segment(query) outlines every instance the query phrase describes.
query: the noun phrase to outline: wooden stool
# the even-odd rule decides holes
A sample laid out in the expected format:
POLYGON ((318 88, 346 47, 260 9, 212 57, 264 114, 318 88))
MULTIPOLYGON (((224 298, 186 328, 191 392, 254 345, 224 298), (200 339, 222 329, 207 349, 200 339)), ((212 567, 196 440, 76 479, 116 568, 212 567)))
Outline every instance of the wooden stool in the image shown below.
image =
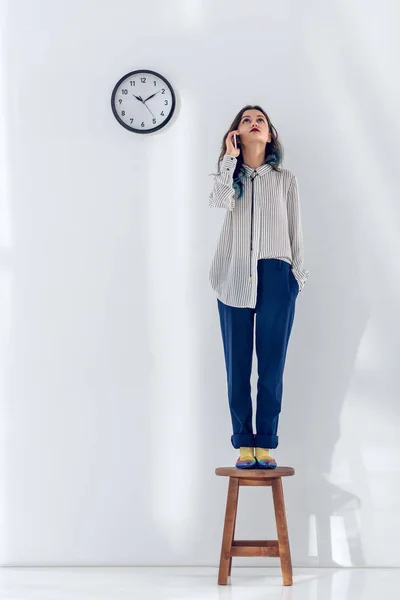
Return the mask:
POLYGON ((223 535, 218 578, 218 584, 227 585, 229 575, 231 575, 232 557, 244 556, 249 557, 257 556, 280 557, 283 583, 286 587, 292 585, 292 569, 289 540, 281 477, 294 475, 295 471, 290 467, 277 467, 273 469, 239 469, 235 467, 221 467, 214 470, 218 476, 229 476, 229 482, 223 535), (275 517, 278 540, 261 540, 255 541, 234 539, 239 491, 239 486, 272 486, 275 517))

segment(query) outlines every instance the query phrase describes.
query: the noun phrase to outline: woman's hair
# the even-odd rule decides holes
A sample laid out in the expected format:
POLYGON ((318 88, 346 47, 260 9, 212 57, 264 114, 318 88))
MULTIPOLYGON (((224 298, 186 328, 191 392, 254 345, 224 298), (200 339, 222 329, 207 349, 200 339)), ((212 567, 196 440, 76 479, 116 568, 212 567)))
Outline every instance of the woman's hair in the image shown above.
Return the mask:
MULTIPOLYGON (((233 130, 237 130, 242 118, 243 113, 247 110, 257 110, 264 114, 268 124, 271 136, 271 141, 266 144, 264 162, 266 164, 270 164, 275 171, 281 171, 280 167, 283 157, 283 148, 278 138, 278 132, 272 124, 266 112, 258 105, 247 105, 239 111, 233 120, 228 130, 224 135, 221 146, 221 151, 218 159, 217 166, 218 170, 221 161, 226 153, 226 139, 229 133, 233 130)), ((233 176, 233 187, 239 191, 238 198, 242 196, 243 191, 242 178, 245 172, 242 168, 243 162, 243 156, 241 151, 237 158, 237 162, 233 176)))

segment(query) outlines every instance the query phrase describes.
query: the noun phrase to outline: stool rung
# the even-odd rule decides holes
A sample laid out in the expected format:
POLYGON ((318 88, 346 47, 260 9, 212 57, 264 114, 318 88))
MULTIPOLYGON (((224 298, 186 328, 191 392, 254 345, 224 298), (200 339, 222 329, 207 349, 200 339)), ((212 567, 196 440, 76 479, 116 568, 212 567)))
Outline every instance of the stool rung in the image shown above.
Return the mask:
POLYGON ((279 557, 279 548, 277 540, 235 540, 232 542, 231 555, 233 557, 249 557, 256 556, 279 557))

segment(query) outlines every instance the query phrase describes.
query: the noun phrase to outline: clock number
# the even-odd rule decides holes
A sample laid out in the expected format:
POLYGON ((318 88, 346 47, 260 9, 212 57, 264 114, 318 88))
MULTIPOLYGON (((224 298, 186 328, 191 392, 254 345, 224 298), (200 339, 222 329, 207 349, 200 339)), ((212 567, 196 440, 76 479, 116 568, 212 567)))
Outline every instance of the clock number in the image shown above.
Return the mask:
POLYGON ((155 87, 157 84, 157 82, 156 81, 153 82, 154 84, 155 87))
POLYGON ((168 100, 165 100, 164 103, 166 105, 168 105, 168 100))
POLYGON ((143 121, 141 124, 141 127, 144 127, 145 125, 143 121))
POLYGON ((134 120, 133 118, 130 118, 130 123, 132 124, 134 120))
POLYGON ((126 94, 124 95, 128 94, 128 90, 127 89, 123 89, 121 90, 122 94, 126 94))
POLYGON ((125 111, 124 109, 121 113, 122 116, 125 116, 125 111))
POLYGON ((156 124, 156 120, 157 119, 153 118, 153 124, 156 124))
POLYGON ((135 86, 135 84, 136 82, 131 80, 130 83, 131 86, 135 86))
POLYGON ((165 88, 162 88, 162 94, 165 94, 165 88))
POLYGON ((144 83, 146 82, 146 77, 141 77, 141 82, 144 83))
POLYGON ((164 116, 164 111, 161 111, 160 115, 163 116, 164 116))
POLYGON ((122 99, 121 99, 118 100, 120 105, 122 103, 122 99))

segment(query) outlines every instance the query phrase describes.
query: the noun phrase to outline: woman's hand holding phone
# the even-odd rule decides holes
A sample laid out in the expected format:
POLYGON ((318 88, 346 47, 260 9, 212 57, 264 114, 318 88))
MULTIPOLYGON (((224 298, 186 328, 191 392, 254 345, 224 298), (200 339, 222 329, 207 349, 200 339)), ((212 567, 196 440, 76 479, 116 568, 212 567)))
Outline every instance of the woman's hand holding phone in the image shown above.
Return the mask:
POLYGON ((226 140, 226 154, 236 157, 239 156, 240 152, 240 148, 239 147, 235 147, 234 143, 235 137, 234 137, 236 134, 236 142, 239 135, 238 130, 234 130, 228 133, 226 140))

